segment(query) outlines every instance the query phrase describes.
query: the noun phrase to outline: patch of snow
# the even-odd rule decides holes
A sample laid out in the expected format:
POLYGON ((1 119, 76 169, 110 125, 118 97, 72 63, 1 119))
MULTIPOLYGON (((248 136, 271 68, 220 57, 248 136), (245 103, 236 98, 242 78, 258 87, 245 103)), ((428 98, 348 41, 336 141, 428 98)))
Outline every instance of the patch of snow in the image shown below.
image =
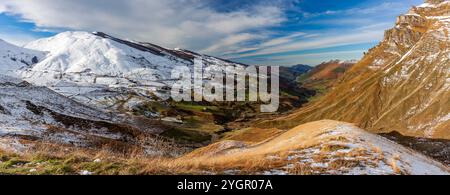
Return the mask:
POLYGON ((286 171, 277 169, 274 169, 269 171, 265 171, 261 174, 264 175, 288 175, 288 173, 286 171))
POLYGON ((164 117, 166 118, 162 118, 161 120, 167 122, 175 123, 179 123, 182 124, 183 122, 183 121, 178 119, 174 117, 164 117))
POLYGON ((89 175, 93 175, 93 172, 87 171, 88 170, 84 170, 80 172, 79 171, 79 175, 85 175, 85 176, 89 175))
POLYGON ((428 3, 424 3, 416 7, 421 8, 434 8, 438 5, 434 4, 428 3))

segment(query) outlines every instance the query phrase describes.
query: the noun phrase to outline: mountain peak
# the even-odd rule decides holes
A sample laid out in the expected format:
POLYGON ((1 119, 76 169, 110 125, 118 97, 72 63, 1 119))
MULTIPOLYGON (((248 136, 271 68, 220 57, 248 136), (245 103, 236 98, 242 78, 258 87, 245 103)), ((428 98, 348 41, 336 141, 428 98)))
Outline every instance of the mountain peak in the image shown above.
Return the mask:
POLYGON ((449 0, 425 0, 425 3, 434 4, 439 4, 443 2, 447 1, 449 0))
POLYGON ((354 64, 358 62, 358 60, 353 60, 355 59, 349 60, 333 59, 332 59, 328 61, 325 61, 318 65, 327 64, 354 64))
POLYGON ((33 67, 33 71, 49 71, 63 74, 84 73, 89 73, 97 75, 114 76, 122 76, 127 73, 140 69, 153 68, 156 66, 170 66, 178 64, 183 60, 176 61, 161 55, 157 55, 144 46, 127 41, 115 38, 104 33, 92 33, 80 31, 67 31, 59 34, 55 36, 34 41, 26 45, 26 48, 43 51, 47 51, 51 54, 42 62, 33 67))
POLYGON ((417 8, 423 8, 432 9, 442 7, 444 5, 448 5, 449 2, 450 4, 450 1, 448 0, 426 0, 425 3, 422 4, 416 7, 417 8))

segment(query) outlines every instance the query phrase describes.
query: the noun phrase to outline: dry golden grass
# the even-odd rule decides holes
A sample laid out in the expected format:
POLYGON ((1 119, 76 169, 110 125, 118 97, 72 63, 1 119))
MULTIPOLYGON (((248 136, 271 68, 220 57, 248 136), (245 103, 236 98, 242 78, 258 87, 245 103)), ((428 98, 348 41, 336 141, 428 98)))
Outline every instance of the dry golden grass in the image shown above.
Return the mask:
POLYGON ((314 175, 314 170, 310 165, 306 164, 295 164, 293 168, 289 169, 288 168, 288 173, 294 175, 314 175))
POLYGON ((397 174, 401 174, 402 172, 402 170, 398 167, 397 160, 394 158, 390 160, 390 165, 393 171, 397 174))
POLYGON ((248 128, 232 132, 228 134, 224 137, 224 140, 231 140, 247 142, 261 142, 269 139, 286 132, 281 130, 273 128, 266 129, 260 128, 255 128, 251 127, 249 128, 248 128))
POLYGON ((332 170, 342 170, 343 168, 346 169, 357 167, 361 165, 361 161, 359 160, 349 160, 341 159, 337 159, 332 161, 327 165, 329 165, 328 168, 332 170))
MULTIPOLYGON (((220 142, 198 150, 166 164, 171 168, 177 168, 189 172, 197 172, 201 170, 209 170, 220 173, 231 170, 239 170, 240 173, 261 173, 268 170, 286 169, 288 163, 287 158, 289 151, 299 151, 310 148, 321 146, 322 142, 326 142, 332 140, 349 140, 341 135, 332 135, 328 132, 335 129, 341 123, 333 121, 319 121, 300 126, 273 138, 259 143, 230 141, 220 142), (274 156, 279 158, 268 159, 268 156, 274 156)), ((345 145, 333 144, 328 144, 323 146, 318 154, 313 155, 314 162, 328 162, 330 153, 349 148, 345 145)), ((313 168, 297 167, 301 165, 294 164, 295 168, 286 171, 302 174, 312 174, 313 168)), ((360 149, 352 151, 351 156, 367 155, 367 150, 360 149)), ((353 167, 352 162, 336 162, 336 167, 353 167)), ((325 171, 314 168, 316 172, 325 171)), ((150 167, 149 170, 154 170, 154 167, 150 167)))
POLYGON ((183 154, 187 151, 174 151, 179 149, 172 145, 168 145, 166 141, 152 139, 155 149, 163 152, 150 156, 144 153, 143 148, 138 145, 131 145, 125 150, 116 148, 110 144, 101 146, 93 149, 73 147, 73 146, 36 141, 20 140, 21 144, 26 146, 27 150, 18 153, 4 150, 0 150, 0 174, 32 174, 71 175, 78 174, 82 171, 86 170, 94 174, 103 175, 129 175, 152 174, 174 174, 185 173, 180 170, 185 168, 180 165, 180 169, 175 169, 173 165, 174 158, 169 156, 168 150, 172 150, 170 154, 178 153, 183 154), (150 172, 146 171, 149 165, 153 165, 154 169, 150 172), (36 170, 33 173, 29 170, 36 170))
POLYGON ((179 157, 172 157, 165 155, 156 155, 152 156, 144 155, 142 149, 138 147, 122 152, 107 146, 100 150, 92 150, 38 142, 25 142, 21 144, 33 146, 29 150, 20 155, 0 151, 0 155, 4 157, 4 163, 0 163, 0 174, 29 174, 30 168, 36 168, 37 172, 32 174, 78 174, 81 170, 86 170, 96 174, 114 175, 147 174, 155 175, 200 174, 262 174, 273 171, 280 171, 284 173, 300 175, 323 174, 333 174, 344 173, 360 166, 364 167, 369 166, 376 168, 380 161, 391 166, 396 174, 405 174, 397 164, 400 159, 398 155, 389 160, 384 158, 383 151, 378 147, 368 145, 368 148, 350 148, 344 144, 358 137, 358 133, 334 132, 338 125, 347 124, 334 121, 319 121, 299 126, 292 130, 268 140, 256 143, 252 142, 224 141, 199 149, 179 157), (42 162, 46 165, 33 166, 37 162, 42 162), (21 163, 19 167, 14 167, 15 163, 21 163), (102 160, 96 163, 96 159, 102 160))

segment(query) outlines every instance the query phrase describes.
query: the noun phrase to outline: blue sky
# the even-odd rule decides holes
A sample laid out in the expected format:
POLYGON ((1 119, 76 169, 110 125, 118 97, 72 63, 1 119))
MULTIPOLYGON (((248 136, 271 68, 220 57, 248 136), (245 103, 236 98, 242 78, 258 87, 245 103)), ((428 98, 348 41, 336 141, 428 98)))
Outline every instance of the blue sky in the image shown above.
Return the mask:
POLYGON ((177 47, 184 48, 249 64, 268 65, 318 64, 331 59, 359 59, 363 53, 378 43, 382 38, 384 30, 393 27, 397 16, 408 11, 411 6, 421 4, 423 0, 257 0, 96 0, 67 0, 63 1, 43 0, 1 0, 0 5, 0 38, 19 45, 39 38, 51 36, 66 30, 101 31, 123 38, 150 42, 172 48, 177 47))

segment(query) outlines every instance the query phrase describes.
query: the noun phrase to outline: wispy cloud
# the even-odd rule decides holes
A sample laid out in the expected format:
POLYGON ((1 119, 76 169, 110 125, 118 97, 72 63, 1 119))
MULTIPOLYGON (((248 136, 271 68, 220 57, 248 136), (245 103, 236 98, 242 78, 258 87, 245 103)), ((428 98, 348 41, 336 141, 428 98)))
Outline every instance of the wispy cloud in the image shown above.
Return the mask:
POLYGON ((278 25, 285 20, 284 13, 280 7, 274 5, 262 6, 258 4, 228 12, 220 12, 207 5, 207 1, 189 0, 167 0, 163 1, 157 0, 120 0, 115 1, 105 0, 67 0, 63 1, 45 0, 1 0, 0 5, 1 11, 20 16, 23 19, 35 23, 38 29, 49 29, 58 28, 94 31, 103 31, 124 37, 139 40, 149 41, 170 47, 183 47, 198 50, 205 49, 219 42, 225 42, 232 37, 242 36, 243 33, 278 25))
MULTIPOLYGON (((293 39, 286 39, 291 41, 287 41, 283 44, 275 46, 264 47, 265 43, 261 44, 260 49, 250 53, 231 55, 230 58, 239 58, 256 56, 269 55, 280 53, 316 49, 333 47, 345 45, 349 45, 363 43, 370 43, 382 39, 384 30, 356 30, 356 31, 339 35, 334 34, 324 35, 318 35, 310 39, 294 41, 293 39)), ((360 29, 366 29, 370 27, 365 28, 360 29)))
POLYGON ((345 51, 321 52, 302 54, 285 55, 265 57, 263 56, 252 58, 247 60, 256 62, 256 64, 261 65, 294 65, 299 63, 304 64, 315 65, 321 62, 327 61, 332 59, 349 60, 357 60, 361 58, 363 54, 366 50, 347 50, 345 51))
POLYGON ((260 35, 247 33, 244 33, 240 34, 234 34, 227 37, 214 44, 210 47, 201 51, 201 52, 208 53, 216 53, 231 52, 241 52, 247 50, 247 49, 242 50, 242 46, 241 44, 246 42, 252 40, 260 39, 264 37, 260 35))
POLYGON ((292 41, 293 39, 307 35, 307 34, 303 32, 299 32, 290 35, 278 38, 275 38, 265 42, 260 45, 260 47, 269 47, 278 45, 285 44, 292 41))
POLYGON ((374 6, 368 7, 359 7, 347 9, 339 10, 329 10, 321 12, 312 13, 308 12, 302 12, 302 13, 305 17, 310 19, 311 18, 322 16, 345 15, 362 15, 379 14, 383 14, 398 13, 398 12, 403 10, 405 6, 404 7, 404 2, 382 2, 382 3, 374 6))
MULTIPOLYGON (((241 59, 246 62, 253 60, 260 64, 266 64, 273 62, 282 61, 288 64, 293 64, 308 61, 318 63, 326 56, 332 56, 330 52, 325 55, 323 52, 319 55, 323 57, 312 58, 313 54, 308 54, 309 58, 306 60, 306 54, 298 55, 285 55, 288 53, 301 53, 305 51, 309 51, 326 48, 330 48, 363 44, 368 45, 372 45, 382 39, 385 30, 393 27, 396 16, 408 10, 412 1, 401 2, 384 2, 370 6, 338 10, 331 10, 314 13, 308 12, 301 10, 301 14, 305 17, 299 21, 303 25, 318 26, 322 29, 316 33, 307 32, 305 35, 298 37, 294 34, 260 43, 255 47, 259 48, 248 52, 227 54, 226 58, 241 59), (261 63, 261 59, 265 59, 268 61, 261 63)), ((363 52, 354 50, 351 56, 347 51, 337 50, 333 53, 340 54, 346 54, 348 55, 341 58, 359 58, 363 52)))

